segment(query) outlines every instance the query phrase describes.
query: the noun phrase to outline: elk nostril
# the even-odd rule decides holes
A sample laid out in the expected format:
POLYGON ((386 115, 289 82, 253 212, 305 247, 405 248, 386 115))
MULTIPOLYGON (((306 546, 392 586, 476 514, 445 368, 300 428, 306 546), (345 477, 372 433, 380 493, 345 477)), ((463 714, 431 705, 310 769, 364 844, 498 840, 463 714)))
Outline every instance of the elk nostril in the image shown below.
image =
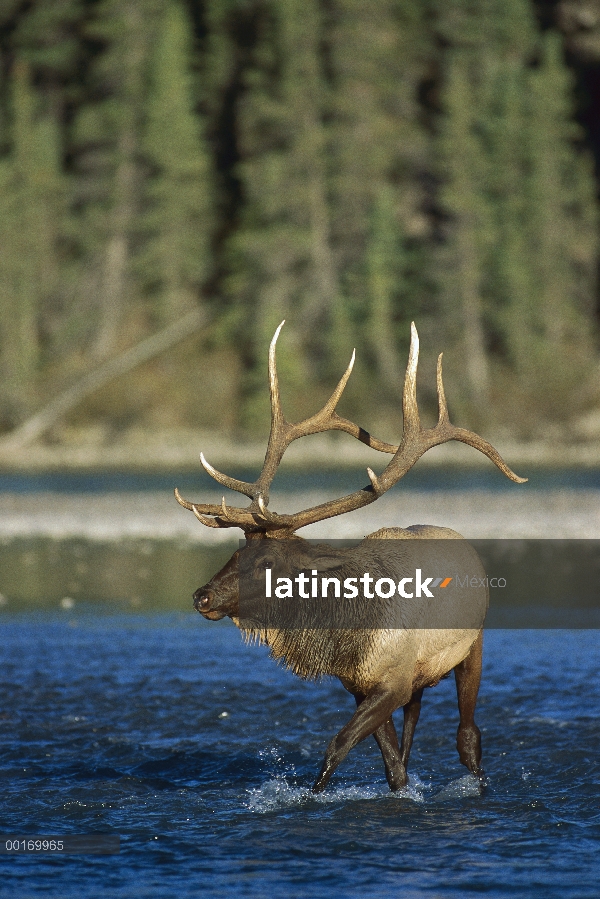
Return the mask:
POLYGON ((206 610, 209 606, 210 602, 212 598, 212 593, 209 591, 205 591, 201 588, 194 593, 193 597, 194 603, 194 607, 198 610, 206 610))

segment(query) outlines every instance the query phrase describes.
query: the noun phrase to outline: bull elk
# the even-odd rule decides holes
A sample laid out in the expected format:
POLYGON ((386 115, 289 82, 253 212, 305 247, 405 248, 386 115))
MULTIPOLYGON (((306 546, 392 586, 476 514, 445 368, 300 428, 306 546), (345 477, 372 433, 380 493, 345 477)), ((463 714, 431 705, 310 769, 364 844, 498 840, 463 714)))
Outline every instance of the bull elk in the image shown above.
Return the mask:
MULTIPOLYGON (((335 411, 352 370, 355 353, 329 401, 314 416, 294 425, 285 420, 281 406, 276 365, 276 344, 283 322, 271 341, 268 366, 271 406, 271 429, 262 472, 253 484, 220 473, 201 456, 202 466, 220 485, 246 495, 251 501, 246 508, 209 504, 187 502, 175 491, 176 500, 208 527, 242 529, 247 542, 208 583, 194 593, 194 606, 206 619, 217 620, 228 615, 244 634, 269 646, 272 655, 305 679, 334 674, 354 697, 358 709, 329 744, 322 767, 312 791, 321 792, 342 760, 363 739, 373 734, 381 752, 390 789, 395 791, 406 785, 408 761, 424 688, 435 685, 454 668, 460 720, 456 737, 460 760, 474 776, 482 780, 480 732, 474 718, 482 665, 482 629, 488 602, 487 585, 459 599, 468 614, 459 625, 442 627, 429 623, 425 611, 417 621, 415 600, 406 600, 400 609, 404 626, 317 628, 263 626, 245 620, 240 613, 240 567, 246 553, 252 552, 254 578, 279 562, 301 569, 322 564, 329 573, 381 566, 381 542, 390 541, 385 563, 396 578, 406 571, 407 551, 422 539, 451 541, 457 550, 462 536, 449 529, 431 526, 380 529, 352 548, 314 547, 295 533, 302 527, 366 506, 385 494, 431 447, 456 439, 484 453, 512 482, 526 481, 513 473, 491 444, 473 432, 452 425, 449 418, 442 380, 442 354, 437 367, 438 422, 434 428, 421 427, 416 392, 419 341, 415 325, 411 325, 411 343, 403 391, 403 432, 400 446, 390 445, 374 437, 335 411), (279 514, 269 509, 269 490, 286 448, 299 437, 339 429, 392 458, 379 476, 368 467, 369 484, 356 492, 292 514, 279 514), (402 738, 399 744, 391 713, 403 706, 404 716, 402 738)), ((484 572, 473 550, 463 541, 478 574, 484 572)))

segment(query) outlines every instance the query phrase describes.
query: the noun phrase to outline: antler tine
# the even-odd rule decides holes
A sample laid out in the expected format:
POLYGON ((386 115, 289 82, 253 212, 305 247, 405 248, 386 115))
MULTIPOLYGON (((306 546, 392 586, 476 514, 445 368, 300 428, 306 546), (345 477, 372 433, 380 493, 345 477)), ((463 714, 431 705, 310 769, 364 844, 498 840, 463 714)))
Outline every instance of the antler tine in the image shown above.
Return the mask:
POLYGON ((254 498, 256 490, 255 484, 242 481, 224 474, 215 469, 205 458, 202 452, 200 454, 200 460, 203 467, 208 474, 220 484, 234 491, 242 493, 250 498, 254 498))
POLYGON ((271 400, 271 435, 264 466, 259 479, 255 482, 245 482, 222 473, 212 466, 201 452, 200 457, 201 463, 206 472, 221 485, 235 491, 243 494, 256 502, 258 496, 268 492, 267 488, 275 473, 269 477, 271 467, 276 468, 277 461, 274 466, 266 464, 274 454, 272 450, 280 445, 280 432, 285 423, 281 407, 276 364, 276 344, 285 320, 280 323, 270 343, 268 369, 271 400))
POLYGON ((528 479, 517 476, 508 466, 497 451, 490 443, 473 432, 450 425, 449 436, 445 437, 443 443, 447 440, 456 440, 471 446, 484 454, 511 480, 516 483, 526 483, 528 479))
POLYGON ((197 506, 194 504, 192 504, 192 510, 196 518, 204 525, 210 527, 217 528, 222 526, 219 523, 215 518, 211 517, 199 512, 197 506))
POLYGON ((178 488, 174 488, 174 493, 176 500, 179 504, 188 510, 193 511, 193 504, 182 497, 179 492, 178 488))
POLYGON ((367 472, 374 494, 377 496, 381 495, 385 490, 380 483, 376 475, 370 467, 367 467, 367 472))
POLYGON ((484 454, 510 479, 516 483, 525 483, 528 479, 519 477, 508 467, 495 448, 487 441, 475 433, 452 425, 450 421, 444 389, 442 373, 442 363, 443 353, 438 356, 437 369, 437 389, 439 412, 438 425, 431 431, 432 435, 439 433, 443 439, 435 442, 445 442, 449 440, 456 440, 471 446, 484 454))
POLYGON ((223 497, 221 505, 193 503, 184 499, 175 487, 175 498, 180 505, 189 510, 206 526, 217 527, 252 526, 255 522, 248 509, 226 508, 223 497))
POLYGON ((285 323, 284 319, 277 328, 269 346, 268 363, 269 385, 270 390, 271 408, 272 428, 274 423, 280 424, 284 422, 284 418, 280 398, 276 361, 276 344, 281 331, 285 323))
POLYGON ((411 321, 411 341, 403 391, 403 436, 402 445, 420 432, 420 419, 417 401, 416 382, 419 354, 419 338, 415 324, 411 321))
POLYGON ((277 520, 277 516, 272 514, 267 508, 262 495, 259 495, 257 500, 260 512, 261 517, 267 522, 273 523, 277 520))
POLYGON ((251 495, 253 499, 252 508, 257 505, 263 515, 261 505, 267 507, 269 495, 269 489, 285 450, 293 438, 291 434, 293 427, 285 421, 281 404, 276 361, 276 347, 278 338, 285 323, 284 319, 277 328, 269 346, 268 363, 268 370, 271 410, 271 428, 266 452, 262 470, 256 482, 252 485, 253 491, 251 495))
POLYGON ((495 448, 487 441, 475 433, 452 425, 450 421, 444 389, 442 373, 442 365, 443 353, 440 353, 437 363, 437 389, 439 412, 438 423, 434 431, 444 434, 444 440, 456 440, 471 446, 484 454, 510 479, 516 483, 525 483, 528 479, 519 477, 508 467, 495 448))
POLYGON ((437 392, 439 413, 438 422, 438 426, 449 421, 449 416, 443 382, 442 365, 443 353, 440 353, 437 362, 437 372, 436 376, 437 384, 437 392))
POLYGON ((321 411, 318 415, 325 412, 330 415, 334 412, 339 401, 342 395, 351 374, 354 366, 356 355, 356 350, 354 349, 349 363, 343 375, 331 396, 321 411))
POLYGON ((398 445, 392 445, 378 439, 356 424, 338 415, 335 410, 352 372, 356 357, 356 350, 353 349, 352 356, 346 370, 328 401, 320 411, 304 421, 293 426, 294 432, 294 438, 329 430, 340 430, 351 435, 368 446, 378 451, 393 454, 397 453, 398 445))
POLYGON ((291 426, 292 431, 289 442, 302 436, 306 436, 332 429, 338 429, 346 431, 357 437, 361 429, 356 425, 337 416, 335 410, 347 383, 354 365, 356 354, 354 349, 349 364, 328 401, 318 412, 303 421, 291 426))

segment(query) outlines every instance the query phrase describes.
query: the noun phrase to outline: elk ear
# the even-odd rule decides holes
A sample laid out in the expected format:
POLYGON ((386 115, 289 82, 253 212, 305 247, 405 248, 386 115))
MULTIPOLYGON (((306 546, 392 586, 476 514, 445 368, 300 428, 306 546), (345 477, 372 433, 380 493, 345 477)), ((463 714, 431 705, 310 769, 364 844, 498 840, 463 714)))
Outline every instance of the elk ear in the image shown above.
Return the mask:
POLYGON ((338 569, 343 563, 343 558, 338 550, 324 545, 316 545, 308 555, 308 566, 315 568, 322 572, 338 569))
POLYGON ((311 544, 307 541, 302 540, 302 542, 290 544, 287 553, 284 549, 283 559, 299 570, 305 570, 318 568, 322 571, 329 571, 338 568, 343 564, 344 558, 340 551, 326 544, 311 544))

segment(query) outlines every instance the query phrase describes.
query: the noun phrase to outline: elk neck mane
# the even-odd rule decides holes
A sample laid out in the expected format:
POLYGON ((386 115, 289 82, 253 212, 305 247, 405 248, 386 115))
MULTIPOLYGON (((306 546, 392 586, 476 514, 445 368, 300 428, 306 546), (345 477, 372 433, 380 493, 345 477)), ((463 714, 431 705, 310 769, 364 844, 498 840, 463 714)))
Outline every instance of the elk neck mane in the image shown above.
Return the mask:
MULTIPOLYGON (((352 672, 356 673, 357 662, 369 658, 382 640, 382 630, 386 629, 390 608, 394 600, 374 598, 371 605, 380 615, 380 627, 350 628, 335 628, 335 640, 331 628, 271 628, 247 627, 237 618, 232 619, 242 633, 245 642, 257 642, 270 647, 270 656, 304 679, 317 679, 326 675, 349 677, 352 672)), ((349 576, 357 577, 371 568, 400 572, 406 565, 408 547, 399 543, 398 538, 415 538, 424 532, 428 536, 454 536, 455 532, 444 529, 433 529, 418 526, 410 529, 393 528, 383 529, 369 535, 359 544, 340 552, 340 569, 330 571, 342 580, 349 576)), ((350 611, 359 611, 362 598, 347 602, 346 608, 350 611)))
POLYGON ((244 628, 237 620, 233 619, 242 633, 245 643, 257 642, 269 647, 271 657, 303 679, 316 680, 324 676, 346 676, 356 671, 356 661, 363 656, 368 655, 376 640, 376 632, 371 629, 349 629, 336 631, 336 639, 332 640, 331 630, 326 628, 296 629, 276 629, 244 628))

